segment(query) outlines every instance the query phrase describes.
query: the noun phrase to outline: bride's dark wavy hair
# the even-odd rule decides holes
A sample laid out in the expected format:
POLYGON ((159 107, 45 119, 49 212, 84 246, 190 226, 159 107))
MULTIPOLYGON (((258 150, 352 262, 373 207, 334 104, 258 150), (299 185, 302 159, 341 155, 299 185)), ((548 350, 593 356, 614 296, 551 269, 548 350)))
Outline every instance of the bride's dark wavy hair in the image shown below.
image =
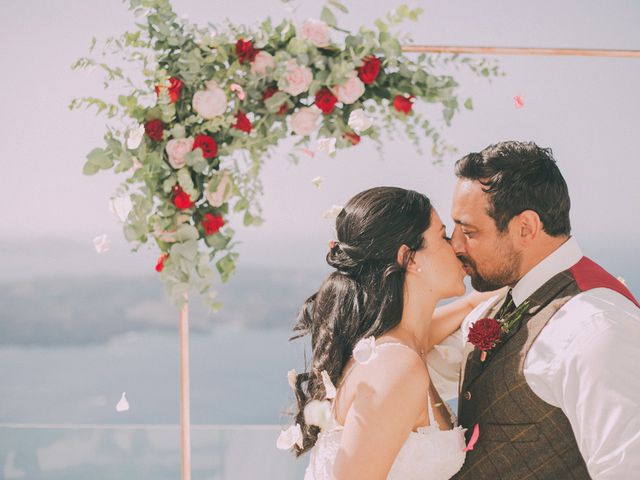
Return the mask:
POLYGON ((297 408, 294 420, 301 425, 303 436, 303 447, 294 446, 296 455, 300 456, 314 445, 320 432, 318 427, 305 424, 304 409, 311 400, 323 400, 326 394, 321 375, 322 370, 326 370, 332 382, 337 384, 357 342, 361 339, 370 336, 378 337, 399 324, 403 310, 403 299, 406 267, 415 253, 423 247, 423 234, 429 227, 432 207, 429 198, 415 191, 392 187, 376 187, 357 194, 343 207, 336 220, 337 242, 333 243, 326 257, 327 263, 337 270, 327 277, 318 291, 307 299, 300 311, 292 340, 311 333, 312 358, 306 372, 297 375, 295 385, 297 408), (397 254, 402 244, 410 248, 401 265, 397 260, 397 254))

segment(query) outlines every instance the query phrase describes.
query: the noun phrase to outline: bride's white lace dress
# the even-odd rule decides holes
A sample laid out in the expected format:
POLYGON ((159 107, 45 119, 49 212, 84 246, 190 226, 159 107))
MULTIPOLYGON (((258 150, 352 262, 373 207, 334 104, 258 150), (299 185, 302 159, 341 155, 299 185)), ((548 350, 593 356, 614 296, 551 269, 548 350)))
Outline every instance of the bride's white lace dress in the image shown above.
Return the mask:
MULTIPOLYGON (((465 459, 465 444, 464 429, 456 424, 455 417, 451 415, 454 426, 451 430, 440 430, 434 415, 431 403, 427 397, 428 413, 430 422, 430 426, 417 428, 417 432, 411 432, 396 458, 387 478, 391 480, 448 480, 461 469, 465 459)), ((310 462, 305 473, 304 480, 325 480, 332 479, 332 470, 340 444, 343 427, 334 419, 336 414, 332 413, 331 423, 319 435, 317 441, 311 452, 310 462)), ((402 343, 381 343, 375 347, 399 346, 409 348, 402 343)), ((356 363, 344 376, 343 382, 356 365, 356 363)))

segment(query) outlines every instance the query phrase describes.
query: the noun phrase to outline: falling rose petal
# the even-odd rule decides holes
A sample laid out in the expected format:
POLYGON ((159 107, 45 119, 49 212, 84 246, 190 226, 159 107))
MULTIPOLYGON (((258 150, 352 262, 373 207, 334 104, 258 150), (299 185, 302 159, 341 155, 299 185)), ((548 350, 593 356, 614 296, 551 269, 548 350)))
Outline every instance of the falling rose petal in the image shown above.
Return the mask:
POLYGON ((333 205, 332 207, 323 214, 323 218, 331 220, 336 219, 340 212, 342 211, 343 207, 338 205, 333 205))
POLYGON ((281 432, 277 440, 276 445, 277 448, 283 450, 288 450, 292 448, 296 443, 301 449, 303 444, 303 438, 300 425, 296 424, 291 426, 287 429, 281 432))
POLYGON ((244 89, 239 85, 235 83, 234 83, 230 85, 230 90, 234 93, 235 93, 239 100, 244 100, 246 96, 245 93, 244 89))
POLYGON ((93 239, 93 243, 97 253, 101 254, 106 252, 110 250, 111 246, 111 241, 109 237, 105 234, 98 236, 93 239))
POLYGON ((121 412, 128 411, 130 407, 128 402, 126 398, 126 392, 123 392, 120 400, 117 404, 116 406, 116 410, 117 412, 121 412))
POLYGON ((515 107, 519 109, 523 108, 524 106, 524 101, 521 95, 517 95, 513 97, 514 99, 515 107))
POLYGON ((336 397, 336 388, 332 382, 326 370, 321 371, 321 375, 326 394, 326 399, 332 399, 336 397))
POLYGON ((320 429, 324 429, 331 420, 331 405, 329 401, 311 400, 305 407, 303 413, 305 421, 308 425, 314 425, 320 427, 320 429))
POLYGON ((287 371, 287 377, 290 388, 295 391, 296 387, 297 373, 295 369, 294 369, 287 371))
POLYGON ((319 189, 321 185, 324 180, 323 177, 319 176, 317 177, 315 177, 311 182, 315 187, 319 189))
POLYGON ((302 153, 306 154, 307 155, 311 158, 314 158, 315 154, 312 150, 308 149, 309 148, 300 147, 298 150, 302 153))
POLYGON ((479 424, 475 424, 473 432, 472 435, 466 447, 463 451, 466 452, 473 450, 474 447, 479 437, 479 424))

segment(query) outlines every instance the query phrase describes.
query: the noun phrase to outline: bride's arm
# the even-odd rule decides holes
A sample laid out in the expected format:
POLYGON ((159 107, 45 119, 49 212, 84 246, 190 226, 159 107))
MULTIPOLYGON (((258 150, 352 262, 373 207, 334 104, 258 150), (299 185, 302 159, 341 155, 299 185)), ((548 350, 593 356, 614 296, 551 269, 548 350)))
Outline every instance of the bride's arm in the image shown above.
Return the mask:
POLYGON ((428 376, 424 365, 417 354, 403 348, 392 348, 379 352, 378 357, 369 364, 364 365, 363 378, 357 385, 354 400, 347 414, 333 473, 334 478, 338 480, 381 480, 386 479, 396 457, 424 409, 428 391, 428 376))
POLYGON ((464 319, 476 306, 492 297, 502 293, 504 289, 487 292, 480 292, 474 291, 446 305, 438 307, 435 309, 425 346, 429 348, 439 344, 446 338, 458 329, 464 319))

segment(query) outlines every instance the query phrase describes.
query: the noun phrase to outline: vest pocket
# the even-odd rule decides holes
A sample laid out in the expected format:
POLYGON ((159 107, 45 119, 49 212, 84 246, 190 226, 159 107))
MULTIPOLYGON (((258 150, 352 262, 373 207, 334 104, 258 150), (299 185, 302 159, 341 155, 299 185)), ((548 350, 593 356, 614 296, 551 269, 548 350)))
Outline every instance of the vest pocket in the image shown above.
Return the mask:
POLYGON ((486 423, 480 425, 480 438, 487 441, 516 443, 519 442, 533 442, 538 441, 539 435, 538 423, 524 423, 512 424, 486 423))

